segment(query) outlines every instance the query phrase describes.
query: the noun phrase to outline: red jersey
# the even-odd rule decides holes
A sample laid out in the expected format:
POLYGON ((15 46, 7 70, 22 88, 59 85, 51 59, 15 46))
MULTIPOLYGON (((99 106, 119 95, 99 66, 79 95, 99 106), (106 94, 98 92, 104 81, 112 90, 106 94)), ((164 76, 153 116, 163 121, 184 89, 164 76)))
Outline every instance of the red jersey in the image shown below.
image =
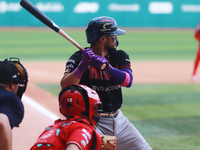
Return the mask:
POLYGON ((196 35, 194 35, 197 40, 200 41, 200 25, 199 23, 196 29, 195 34, 196 35))
POLYGON ((199 42, 200 40, 200 33, 199 32, 195 32, 195 37, 199 42))
POLYGON ((69 120, 63 120, 59 119, 55 121, 53 125, 48 126, 44 131, 39 137, 35 144, 32 146, 30 150, 66 150, 66 146, 69 144, 74 144, 78 146, 81 150, 91 150, 89 149, 99 150, 100 148, 101 143, 101 139, 99 135, 92 127, 89 123, 89 122, 84 119, 77 118, 73 118, 69 120))

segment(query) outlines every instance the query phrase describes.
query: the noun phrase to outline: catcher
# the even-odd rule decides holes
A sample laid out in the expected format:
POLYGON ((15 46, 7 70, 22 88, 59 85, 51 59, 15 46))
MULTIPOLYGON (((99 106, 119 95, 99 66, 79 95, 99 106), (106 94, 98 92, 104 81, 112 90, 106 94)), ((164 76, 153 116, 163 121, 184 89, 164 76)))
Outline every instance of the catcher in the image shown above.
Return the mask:
POLYGON ((15 127, 19 127, 19 125, 23 119, 24 115, 24 107, 21 98, 26 89, 28 78, 27 72, 23 65, 20 62, 18 58, 10 58, 10 60, 6 59, 4 61, 0 61, 0 150, 11 150, 12 148, 12 129, 15 127))
POLYGON ((59 94, 59 107, 60 113, 66 117, 66 120, 59 119, 55 121, 53 125, 48 126, 39 137, 35 143, 31 148, 31 150, 100 150, 98 149, 107 150, 114 150, 116 146, 116 138, 113 136, 107 136, 105 135, 101 137, 98 133, 94 130, 95 126, 99 119, 99 112, 102 112, 101 103, 98 94, 90 88, 84 85, 80 85, 71 85, 63 89, 59 94), (101 141, 102 138, 102 143, 101 141))

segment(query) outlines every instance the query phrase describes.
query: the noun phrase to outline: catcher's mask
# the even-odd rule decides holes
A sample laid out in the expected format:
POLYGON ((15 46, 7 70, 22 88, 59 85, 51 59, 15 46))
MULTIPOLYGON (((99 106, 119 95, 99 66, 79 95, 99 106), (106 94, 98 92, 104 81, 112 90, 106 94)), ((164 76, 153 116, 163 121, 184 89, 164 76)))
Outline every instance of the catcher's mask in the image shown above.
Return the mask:
POLYGON ((112 18, 110 17, 106 17, 106 16, 104 17, 98 17, 91 20, 87 25, 85 30, 87 38, 87 42, 93 44, 91 43, 96 43, 99 39, 99 38, 103 36, 116 35, 121 35, 125 33, 125 31, 118 28, 117 25, 116 21, 112 18))
POLYGON ((100 117, 99 113, 102 112, 102 107, 99 96, 98 95, 95 91, 88 87, 84 85, 80 85, 76 84, 78 85, 72 85, 63 89, 59 94, 59 107, 61 114, 62 114, 67 117, 68 116, 78 116, 80 117, 85 116, 89 117, 91 124, 94 128, 100 117))
POLYGON ((17 79, 13 81, 15 82, 13 83, 24 85, 25 84, 26 85, 28 81, 28 76, 27 72, 25 68, 20 62, 19 58, 16 58, 12 57, 11 56, 10 61, 12 64, 13 62, 16 67, 18 71, 17 74, 17 79))
POLYGON ((8 61, 8 59, 3 60, 5 61, 0 61, 0 83, 11 83, 18 84, 18 90, 17 94, 21 99, 22 94, 25 92, 28 80, 28 75, 26 70, 22 64, 20 62, 19 58, 11 57, 8 61))

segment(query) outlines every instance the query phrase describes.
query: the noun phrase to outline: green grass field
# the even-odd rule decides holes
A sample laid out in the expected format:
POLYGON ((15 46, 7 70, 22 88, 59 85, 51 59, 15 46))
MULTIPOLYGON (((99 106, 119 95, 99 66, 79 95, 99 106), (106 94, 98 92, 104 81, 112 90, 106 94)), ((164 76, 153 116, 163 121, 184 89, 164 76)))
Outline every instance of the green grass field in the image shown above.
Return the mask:
MULTIPOLYGON (((123 88, 123 95, 124 101, 121 109, 123 112, 136 127, 155 150, 200 150, 200 84, 135 84, 130 88, 123 88)), ((196 53, 198 44, 193 37, 193 30, 134 30, 128 29, 126 34, 119 37, 120 44, 118 49, 124 49, 130 56, 131 60, 138 61, 145 61, 180 60, 193 60, 196 53)), ((0 60, 12 56, 19 57, 23 61, 27 61, 46 60, 50 61, 67 60, 68 58, 76 49, 73 45, 57 34, 49 30, 40 30, 15 31, 6 31, 0 30, 0 60)), ((64 30, 83 47, 87 46, 86 39, 84 31, 79 29, 78 31, 74 31, 64 30)), ((59 84, 39 84, 37 85, 43 88, 57 96, 60 89, 59 84)))
MULTIPOLYGON (((194 30, 149 30, 145 29, 135 30, 127 29, 125 35, 118 36, 120 44, 119 43, 118 49, 122 49, 126 51, 130 56, 131 60, 193 60, 195 56, 198 44, 193 35, 194 30)), ((43 28, 42 29, 24 30, 20 29, 12 31, 0 29, 0 46, 1 50, 0 55, 0 59, 12 56, 19 57, 23 60, 54 60, 52 61, 61 60, 66 60, 73 52, 77 50, 72 44, 55 32, 49 29, 43 28)), ((65 30, 67 34, 68 34, 81 45, 84 47, 90 46, 86 42, 86 38, 85 34, 84 29, 78 29, 75 31, 71 29, 65 30)))
MULTIPOLYGON (((200 150, 200 126, 199 128, 200 120, 200 84, 158 84, 160 85, 152 84, 136 84, 129 88, 123 88, 123 95, 124 100, 123 105, 121 109, 124 114, 135 126, 155 150, 200 150)), ((59 92, 59 85, 52 85, 40 84, 39 86, 47 90, 55 95, 59 92)))

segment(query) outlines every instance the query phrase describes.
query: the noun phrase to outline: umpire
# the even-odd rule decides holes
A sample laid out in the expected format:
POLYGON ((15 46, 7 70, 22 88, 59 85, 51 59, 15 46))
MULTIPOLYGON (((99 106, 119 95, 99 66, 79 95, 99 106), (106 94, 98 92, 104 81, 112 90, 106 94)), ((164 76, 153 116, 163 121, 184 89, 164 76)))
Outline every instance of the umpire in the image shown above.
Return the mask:
POLYGON ((24 116, 24 107, 21 98, 26 89, 28 78, 26 70, 20 62, 18 58, 10 58, 9 60, 5 59, 4 61, 0 61, 0 149, 3 150, 11 150, 12 148, 12 130, 14 127, 18 127, 22 120, 24 116))

